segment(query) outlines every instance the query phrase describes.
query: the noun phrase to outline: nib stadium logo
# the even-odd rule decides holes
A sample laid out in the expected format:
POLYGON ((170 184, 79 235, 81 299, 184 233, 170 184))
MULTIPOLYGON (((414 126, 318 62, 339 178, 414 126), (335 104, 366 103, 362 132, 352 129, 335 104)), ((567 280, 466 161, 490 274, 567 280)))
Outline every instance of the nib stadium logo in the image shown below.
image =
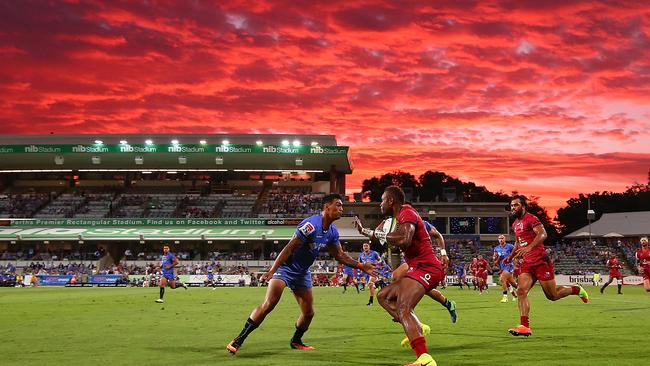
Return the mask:
POLYGON ((313 154, 344 154, 348 151, 344 148, 335 148, 327 147, 315 146, 310 149, 310 153, 313 154))
POLYGON ((72 152, 76 153, 79 152, 84 153, 89 152, 96 153, 107 152, 110 150, 106 147, 98 146, 92 146, 78 145, 73 147, 72 148, 72 152))
POLYGON ((242 147, 232 146, 220 145, 222 146, 218 146, 215 148, 215 152, 228 153, 251 153, 252 149, 249 147, 242 147))
POLYGON ((24 150, 27 153, 57 153, 61 152, 61 148, 59 147, 39 146, 33 145, 32 145, 25 147, 24 150))
POLYGON ((299 152, 299 148, 293 147, 283 147, 269 146, 263 148, 263 152, 266 153, 270 153, 289 154, 298 154, 299 152))
POLYGON ((206 152, 204 147, 190 147, 174 145, 175 146, 169 146, 168 148, 168 152, 173 152, 192 153, 201 153, 206 152))
POLYGON ((120 148, 120 152, 132 153, 134 152, 138 153, 143 152, 156 152, 158 148, 154 147, 150 147, 146 146, 145 147, 137 146, 125 145, 127 146, 121 146, 120 148))

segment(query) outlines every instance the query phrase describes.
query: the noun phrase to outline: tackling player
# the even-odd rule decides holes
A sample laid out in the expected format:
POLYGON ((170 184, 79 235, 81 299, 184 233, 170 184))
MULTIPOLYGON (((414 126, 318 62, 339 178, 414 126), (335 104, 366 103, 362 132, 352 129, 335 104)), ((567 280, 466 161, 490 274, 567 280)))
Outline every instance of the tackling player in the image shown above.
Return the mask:
POLYGON ((508 330, 513 336, 530 336, 532 332, 529 323, 530 304, 528 298, 528 293, 536 281, 539 281, 545 295, 550 301, 555 301, 570 295, 578 295, 585 304, 589 301, 587 292, 580 285, 572 286, 556 286, 554 275, 554 266, 545 249, 543 243, 547 236, 545 229, 537 217, 527 212, 527 201, 524 195, 515 195, 511 201, 511 214, 515 219, 512 225, 516 238, 516 248, 503 262, 510 263, 516 258, 521 256, 520 272, 517 282, 518 307, 520 314, 520 326, 508 330))
POLYGON ((302 221, 298 226, 292 238, 279 254, 269 271, 263 274, 261 280, 269 282, 265 297, 264 302, 255 308, 246 322, 240 334, 227 345, 226 349, 233 354, 237 352, 251 332, 260 326, 266 317, 275 307, 280 300, 284 289, 288 287, 292 290, 300 309, 301 314, 296 322, 294 335, 290 341, 290 348, 301 350, 313 350, 314 348, 303 343, 302 338, 304 334, 308 329, 314 315, 312 286, 310 268, 321 250, 327 249, 338 262, 368 272, 374 272, 374 267, 371 263, 360 264, 342 250, 339 240, 338 228, 333 223, 343 215, 343 205, 341 196, 335 193, 326 195, 323 199, 323 208, 321 214, 314 215, 302 221))
MULTIPOLYGON (((162 303, 165 301, 163 299, 166 287, 168 283, 173 290, 177 287, 175 272, 174 268, 179 264, 177 257, 170 251, 170 247, 166 244, 163 248, 163 254, 161 258, 161 264, 162 276, 159 282, 159 289, 160 297, 154 302, 158 303, 162 303)), ((187 285, 179 281, 178 281, 181 286, 187 290, 187 285)))

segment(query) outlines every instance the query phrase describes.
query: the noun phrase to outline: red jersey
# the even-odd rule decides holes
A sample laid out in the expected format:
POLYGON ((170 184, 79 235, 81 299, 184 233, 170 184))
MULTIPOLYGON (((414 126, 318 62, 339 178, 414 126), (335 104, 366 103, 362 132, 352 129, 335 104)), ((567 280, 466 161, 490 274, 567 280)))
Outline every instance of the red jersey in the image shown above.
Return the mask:
POLYGON ((643 267, 645 272, 646 267, 650 269, 650 247, 646 247, 648 248, 641 248, 636 251, 636 257, 639 265, 643 267))
POLYGON ((619 263, 618 259, 614 258, 608 260, 606 266, 611 270, 619 269, 620 264, 619 263))
MULTIPOLYGON (((516 237, 516 249, 522 248, 532 243, 536 236, 536 234, 533 230, 533 228, 541 224, 538 218, 530 213, 526 212, 521 219, 518 219, 513 222, 512 227, 516 237)), ((542 259, 548 255, 542 242, 529 252, 523 255, 523 262, 527 264, 533 264, 544 261, 542 259)))
POLYGON ((485 272, 489 268, 489 264, 487 260, 483 259, 482 259, 477 262, 477 271, 480 272, 485 272))
POLYGON ((478 262, 472 262, 470 265, 470 271, 472 275, 475 275, 477 273, 478 269, 478 262))
POLYGON ((429 234, 426 229, 423 221, 415 209, 412 206, 404 204, 401 208, 397 218, 398 225, 402 225, 410 222, 416 228, 410 245, 404 250, 403 250, 406 263, 410 266, 414 266, 416 263, 423 262, 436 265, 440 265, 440 262, 434 253, 431 240, 429 234))

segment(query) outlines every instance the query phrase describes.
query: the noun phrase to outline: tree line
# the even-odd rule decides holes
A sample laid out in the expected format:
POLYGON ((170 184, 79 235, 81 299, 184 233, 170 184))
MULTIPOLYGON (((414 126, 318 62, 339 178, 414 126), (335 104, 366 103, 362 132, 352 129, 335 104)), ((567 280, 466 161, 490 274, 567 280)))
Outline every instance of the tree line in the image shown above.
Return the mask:
MULTIPOLYGON (((440 171, 426 171, 418 177, 404 171, 395 171, 364 180, 362 184, 362 197, 376 203, 381 201, 381 196, 385 188, 391 185, 398 185, 404 190, 409 201, 422 202, 504 202, 504 210, 509 210, 510 197, 516 193, 507 194, 503 191, 491 192, 485 187, 470 181, 466 182, 440 171)), ((546 209, 538 204, 539 196, 529 196, 529 212, 537 216, 546 228, 550 241, 574 231, 588 224, 587 217, 587 200, 591 200, 591 208, 595 210, 597 220, 604 213, 637 211, 650 210, 650 171, 648 171, 648 184, 635 183, 624 192, 596 192, 588 194, 581 194, 566 201, 566 206, 559 209, 555 218, 551 219, 546 209)))

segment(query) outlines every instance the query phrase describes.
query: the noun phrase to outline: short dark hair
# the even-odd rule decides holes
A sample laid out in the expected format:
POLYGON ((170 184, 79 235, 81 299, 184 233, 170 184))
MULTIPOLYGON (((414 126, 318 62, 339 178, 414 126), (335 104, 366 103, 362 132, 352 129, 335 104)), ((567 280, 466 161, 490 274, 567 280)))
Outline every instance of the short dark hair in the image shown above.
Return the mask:
POLYGON ((523 207, 528 208, 528 205, 526 196, 518 194, 516 195, 514 195, 511 199, 511 201, 517 199, 519 199, 523 207))
POLYGON ((387 187, 384 192, 389 194, 390 195, 400 204, 404 204, 405 202, 405 194, 403 190, 398 186, 393 185, 388 187, 387 187))
POLYGON ((337 199, 343 201, 343 199, 341 195, 337 193, 332 193, 325 195, 322 199, 322 204, 325 205, 330 203, 337 199))

